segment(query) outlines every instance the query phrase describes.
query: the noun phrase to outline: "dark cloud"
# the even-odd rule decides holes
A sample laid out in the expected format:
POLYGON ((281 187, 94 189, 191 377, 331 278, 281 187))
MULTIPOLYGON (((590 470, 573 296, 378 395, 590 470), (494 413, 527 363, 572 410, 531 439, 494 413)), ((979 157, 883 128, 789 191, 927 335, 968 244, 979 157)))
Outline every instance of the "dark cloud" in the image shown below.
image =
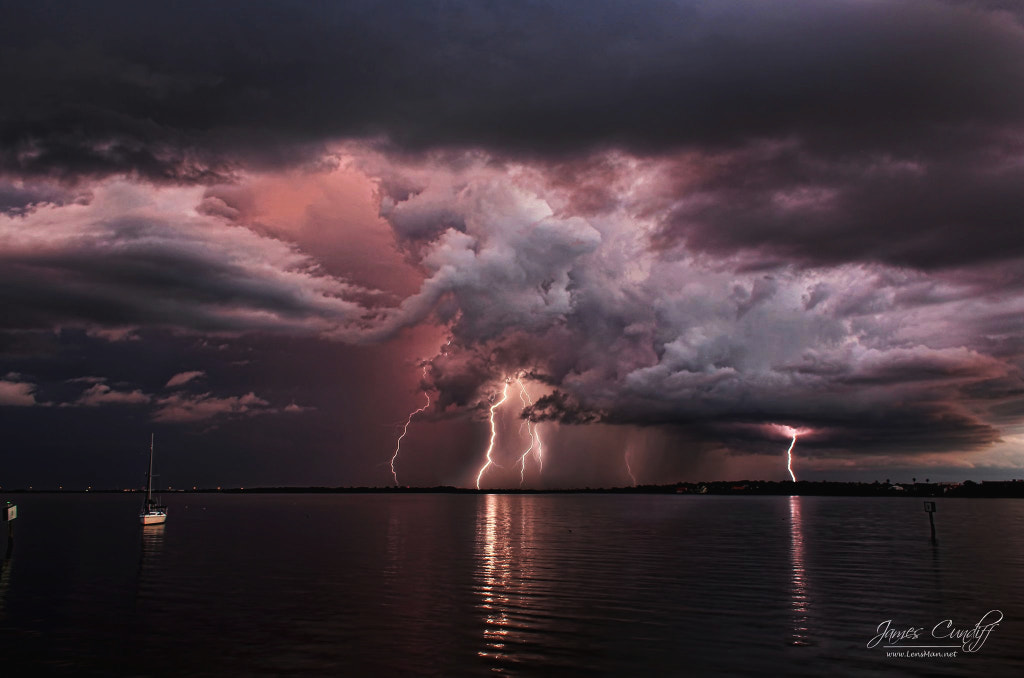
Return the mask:
MULTIPOLYGON (((161 8, 108 0, 83 10, 45 2, 13 6, 0 36, 0 87, 14 93, 0 104, 0 168, 13 175, 73 180, 121 172, 156 182, 219 183, 245 169, 315 163, 337 139, 369 139, 396 153, 481 148, 496 156, 556 163, 613 148, 656 158, 682 151, 697 153, 703 176, 667 184, 660 200, 670 207, 656 241, 665 248, 682 242, 688 250, 735 256, 750 270, 795 261, 814 266, 866 260, 931 269, 1024 257, 1021 153, 1024 110, 1024 28, 1003 3, 900 0, 878 3, 765 3, 729 0, 723 2, 571 3, 425 3, 353 2, 335 6, 287 3, 185 3, 161 8)), ((398 201, 383 207, 398 235, 416 239, 462 226, 442 201, 425 198, 444 187, 397 184, 392 177, 382 187, 398 201), (402 202, 410 191, 426 192, 414 207, 402 202)), ((614 209, 621 199, 604 182, 610 175, 599 161, 582 172, 567 170, 575 186, 569 208, 583 215, 614 209)), ((234 208, 211 198, 202 212, 230 217, 234 208)))
POLYGON ((830 265, 850 261, 871 261, 933 269, 1024 257, 1024 237, 1017 225, 1024 220, 1024 201, 1018 188, 1024 181, 1024 173, 1018 160, 1024 149, 1018 138, 1008 138, 992 146, 959 152, 936 146, 910 160, 887 155, 852 153, 841 159, 827 159, 799 145, 761 146, 706 159, 715 169, 699 180, 684 176, 685 186, 666 187, 666 194, 683 198, 669 212, 655 241, 664 248, 682 242, 690 251, 705 251, 717 256, 739 256, 749 268, 795 261, 808 265, 830 265))
POLYGON ((381 136, 402 149, 472 146, 538 155, 610 146, 660 152, 669 147, 727 145, 750 139, 796 136, 837 153, 869 147, 908 151, 942 142, 949 128, 1019 126, 1024 97, 1014 84, 1023 74, 1020 26, 990 9, 921 0, 884 3, 788 3, 784 6, 738 0, 725 2, 583 3, 353 2, 336 5, 286 3, 178 3, 162 7, 110 1, 79 8, 47 2, 11 6, 1 35, 4 91, 19 93, 3 99, 3 164, 8 170, 36 174, 132 172, 157 180, 208 181, 229 174, 234 162, 293 163, 329 137, 381 136))
POLYGON ((126 338, 131 327, 139 325, 170 327, 193 331, 236 332, 253 330, 322 333, 360 317, 365 308, 345 297, 371 293, 321 272, 312 258, 288 243, 187 215, 199 197, 186 192, 158 195, 136 186, 117 182, 96 188, 97 198, 81 210, 37 213, 0 220, 5 245, 0 252, 0 295, 5 311, 0 326, 10 329, 35 329, 60 325, 93 326, 114 338, 126 338))
POLYGON ((535 422, 554 421, 569 424, 587 424, 602 421, 602 416, 600 412, 590 411, 584 408, 572 396, 556 390, 554 393, 541 397, 533 404, 523 409, 523 417, 535 422))

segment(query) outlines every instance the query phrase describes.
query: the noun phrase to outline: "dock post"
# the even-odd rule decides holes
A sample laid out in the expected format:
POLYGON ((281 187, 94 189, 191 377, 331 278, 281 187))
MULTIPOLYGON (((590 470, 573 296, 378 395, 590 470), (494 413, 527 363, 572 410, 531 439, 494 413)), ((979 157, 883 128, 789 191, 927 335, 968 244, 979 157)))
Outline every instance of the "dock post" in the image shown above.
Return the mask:
POLYGON ((9 558, 13 550, 14 538, 14 520, 17 516, 17 506, 8 500, 3 508, 2 520, 7 523, 8 530, 7 541, 6 557, 9 558))

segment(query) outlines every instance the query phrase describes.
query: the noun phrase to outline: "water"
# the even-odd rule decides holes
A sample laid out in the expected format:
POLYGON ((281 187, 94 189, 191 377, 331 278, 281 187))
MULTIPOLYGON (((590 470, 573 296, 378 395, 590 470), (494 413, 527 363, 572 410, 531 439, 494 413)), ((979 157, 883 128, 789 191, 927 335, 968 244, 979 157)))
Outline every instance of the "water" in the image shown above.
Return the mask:
POLYGON ((1024 500, 939 500, 938 542, 932 545, 920 499, 898 499, 601 495, 180 495, 169 495, 170 519, 164 527, 137 526, 137 497, 129 495, 20 495, 15 545, 0 574, 0 675, 98 676, 528 676, 823 675, 1024 675, 1024 500), (970 628, 991 608, 1006 615, 977 652, 950 658, 897 658, 866 646, 881 622, 930 629, 945 618, 970 628))

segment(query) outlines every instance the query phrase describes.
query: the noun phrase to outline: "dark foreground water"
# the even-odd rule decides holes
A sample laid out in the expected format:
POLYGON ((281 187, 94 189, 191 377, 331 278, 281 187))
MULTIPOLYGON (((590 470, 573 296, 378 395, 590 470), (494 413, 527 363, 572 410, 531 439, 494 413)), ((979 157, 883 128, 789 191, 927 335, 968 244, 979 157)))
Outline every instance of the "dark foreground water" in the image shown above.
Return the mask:
POLYGON ((590 495, 370 495, 171 495, 169 524, 144 528, 136 524, 137 498, 129 495, 25 495, 15 497, 20 511, 12 553, 0 572, 0 675, 251 676, 558 675, 669 676, 680 675, 1024 675, 1024 500, 938 500, 938 542, 932 545, 921 500, 905 499, 590 495), (896 657, 869 642, 886 619, 894 630, 921 629, 901 645, 956 645, 956 657, 896 657), (974 653, 962 651, 963 639, 934 638, 932 630, 971 629, 992 609, 1004 616, 974 653))

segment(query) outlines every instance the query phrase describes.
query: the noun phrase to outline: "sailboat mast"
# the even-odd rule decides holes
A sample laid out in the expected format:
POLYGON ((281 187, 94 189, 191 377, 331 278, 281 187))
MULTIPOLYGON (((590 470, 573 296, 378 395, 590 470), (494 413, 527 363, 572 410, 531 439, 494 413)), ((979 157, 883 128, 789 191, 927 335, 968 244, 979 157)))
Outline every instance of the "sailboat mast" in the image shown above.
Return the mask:
POLYGON ((149 466, 147 476, 147 506, 152 504, 152 484, 153 460, 154 434, 151 432, 150 458, 149 461, 149 466))

